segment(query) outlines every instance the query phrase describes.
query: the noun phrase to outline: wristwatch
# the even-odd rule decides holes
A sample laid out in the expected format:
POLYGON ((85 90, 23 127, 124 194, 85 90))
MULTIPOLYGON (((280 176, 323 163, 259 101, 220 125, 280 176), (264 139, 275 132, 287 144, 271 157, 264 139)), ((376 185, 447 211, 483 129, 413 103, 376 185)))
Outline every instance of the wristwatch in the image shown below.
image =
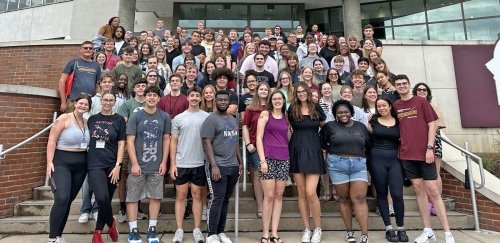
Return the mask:
POLYGON ((433 146, 431 145, 427 145, 427 150, 433 150, 433 146))

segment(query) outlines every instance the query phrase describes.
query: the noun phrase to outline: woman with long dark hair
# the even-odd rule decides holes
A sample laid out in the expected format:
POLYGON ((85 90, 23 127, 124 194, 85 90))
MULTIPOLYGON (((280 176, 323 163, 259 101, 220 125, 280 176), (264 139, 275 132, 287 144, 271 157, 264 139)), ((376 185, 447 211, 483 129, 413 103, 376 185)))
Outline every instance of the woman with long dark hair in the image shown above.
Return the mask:
POLYGON ((103 36, 106 38, 112 38, 113 36, 114 30, 120 25, 120 21, 119 17, 114 16, 116 17, 112 17, 108 20, 108 24, 107 24, 103 26, 99 29, 98 34, 103 36))

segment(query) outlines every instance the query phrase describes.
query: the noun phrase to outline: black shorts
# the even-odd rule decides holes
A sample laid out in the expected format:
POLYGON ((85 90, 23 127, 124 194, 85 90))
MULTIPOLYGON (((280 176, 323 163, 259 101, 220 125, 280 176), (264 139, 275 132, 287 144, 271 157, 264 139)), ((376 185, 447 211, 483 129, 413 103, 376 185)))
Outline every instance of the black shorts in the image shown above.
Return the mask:
POLYGON ((190 182, 197 186, 205 186, 207 182, 207 180, 205 172, 205 166, 199 166, 201 167, 189 168, 177 168, 177 172, 178 174, 174 182, 175 185, 183 185, 190 182))
POLYGON ((405 176, 408 179, 417 179, 421 178, 424 180, 437 180, 437 175, 436 166, 435 162, 429 164, 424 161, 406 160, 402 160, 402 164, 405 176))

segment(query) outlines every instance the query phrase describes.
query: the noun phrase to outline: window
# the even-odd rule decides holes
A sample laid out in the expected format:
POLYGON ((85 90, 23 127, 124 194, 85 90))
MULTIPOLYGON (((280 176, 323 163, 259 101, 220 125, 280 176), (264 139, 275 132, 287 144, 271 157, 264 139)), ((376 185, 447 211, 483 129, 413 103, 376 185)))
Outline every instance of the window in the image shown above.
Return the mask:
POLYGON ((499 37, 500 31, 500 18, 487 18, 489 19, 470 20, 466 21, 466 27, 467 35, 469 40, 495 40, 499 37))
POLYGON ((464 9, 464 16, 466 19, 470 19, 479 17, 494 16, 500 16, 500 2, 497 0, 471 0, 467 1, 464 1, 463 5, 464 9))
POLYGON ((429 35, 430 33, 429 39, 432 40, 465 40, 465 35, 464 31, 463 22, 462 21, 458 21, 456 22, 449 22, 443 23, 429 24, 429 35))
POLYGON ((370 24, 375 27, 381 27, 393 25, 390 22, 391 18, 391 14, 389 2, 383 2, 381 3, 369 4, 361 5, 361 14, 362 26, 367 25, 365 24, 370 24))
POLYGON ((429 22, 449 20, 455 20, 462 19, 461 4, 462 0, 427 0, 427 13, 429 22))
POLYGON ((424 25, 410 25, 412 26, 408 26, 394 27, 394 39, 401 40, 428 40, 426 26, 424 25))
POLYGON ((393 25, 402 25, 420 23, 425 23, 425 11, 424 4, 422 0, 402 0, 398 1, 392 1, 393 25))

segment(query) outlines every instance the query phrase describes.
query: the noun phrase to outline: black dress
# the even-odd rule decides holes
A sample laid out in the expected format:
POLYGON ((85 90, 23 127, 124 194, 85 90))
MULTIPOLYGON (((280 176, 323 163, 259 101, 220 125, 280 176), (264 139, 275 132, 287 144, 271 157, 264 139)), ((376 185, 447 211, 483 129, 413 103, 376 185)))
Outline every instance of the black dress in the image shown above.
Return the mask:
POLYGON ((288 111, 288 116, 293 132, 289 144, 290 168, 290 173, 300 173, 323 174, 325 173, 325 169, 323 153, 321 147, 319 133, 320 123, 326 119, 326 116, 320 106, 316 104, 316 111, 319 117, 317 119, 313 119, 308 115, 303 116, 302 120, 294 120, 292 114, 292 107, 291 105, 288 111))

